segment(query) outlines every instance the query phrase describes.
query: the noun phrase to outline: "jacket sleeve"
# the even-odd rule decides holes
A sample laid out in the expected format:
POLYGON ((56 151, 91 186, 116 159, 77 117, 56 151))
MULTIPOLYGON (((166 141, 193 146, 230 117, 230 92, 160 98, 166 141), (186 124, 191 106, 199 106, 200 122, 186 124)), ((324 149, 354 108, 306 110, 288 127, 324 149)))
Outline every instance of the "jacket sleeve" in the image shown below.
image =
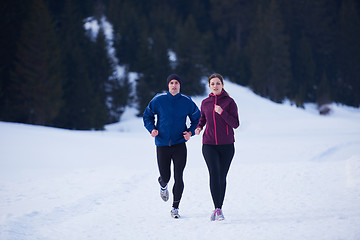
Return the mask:
POLYGON ((221 112, 221 116, 228 125, 235 129, 240 125, 238 114, 238 111, 237 106, 234 100, 232 100, 230 104, 228 109, 224 109, 222 113, 221 112))
POLYGON ((151 134, 151 130, 156 129, 155 124, 155 112, 153 110, 154 106, 153 105, 155 104, 153 100, 152 100, 146 108, 143 114, 143 118, 144 126, 151 134))
POLYGON ((193 137, 195 134, 195 130, 198 124, 200 117, 200 112, 197 106, 193 101, 192 103, 192 110, 190 116, 189 114, 190 122, 190 126, 188 130, 189 131, 191 131, 193 137))
POLYGON ((201 114, 199 122, 197 127, 201 128, 202 130, 203 128, 204 127, 206 123, 206 119, 205 114, 203 110, 203 104, 202 102, 201 109, 201 114))

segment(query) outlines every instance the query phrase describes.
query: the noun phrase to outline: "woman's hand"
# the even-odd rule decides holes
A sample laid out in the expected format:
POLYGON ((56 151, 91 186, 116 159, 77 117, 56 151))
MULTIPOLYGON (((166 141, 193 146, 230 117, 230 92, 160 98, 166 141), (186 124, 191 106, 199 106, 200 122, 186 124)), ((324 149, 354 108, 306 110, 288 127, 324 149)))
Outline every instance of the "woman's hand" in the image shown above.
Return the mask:
POLYGON ((195 130, 195 134, 198 135, 199 135, 202 130, 201 128, 196 128, 195 130))
POLYGON ((220 114, 224 111, 223 110, 219 105, 215 105, 215 112, 218 112, 216 113, 220 114))
POLYGON ((156 137, 158 134, 158 130, 154 129, 151 131, 151 136, 154 137, 156 137))

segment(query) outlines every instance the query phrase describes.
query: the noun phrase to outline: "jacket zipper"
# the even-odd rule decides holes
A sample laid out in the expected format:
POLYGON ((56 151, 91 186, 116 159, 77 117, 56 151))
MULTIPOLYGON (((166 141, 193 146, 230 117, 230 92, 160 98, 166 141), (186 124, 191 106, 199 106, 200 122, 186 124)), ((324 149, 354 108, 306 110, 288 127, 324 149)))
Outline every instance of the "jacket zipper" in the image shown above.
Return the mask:
POLYGON ((218 145, 217 136, 216 122, 215 117, 216 113, 215 115, 215 107, 217 103, 217 97, 215 94, 215 101, 213 113, 214 124, 215 136, 215 141, 216 145, 218 145))

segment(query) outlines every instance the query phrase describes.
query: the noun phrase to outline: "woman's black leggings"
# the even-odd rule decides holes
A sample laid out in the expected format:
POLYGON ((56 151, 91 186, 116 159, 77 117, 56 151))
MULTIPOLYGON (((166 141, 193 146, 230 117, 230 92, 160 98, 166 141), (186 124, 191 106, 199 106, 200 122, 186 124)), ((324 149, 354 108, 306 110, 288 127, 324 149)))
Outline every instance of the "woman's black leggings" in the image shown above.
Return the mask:
POLYGON ((173 202, 173 207, 178 208, 182 195, 184 187, 183 176, 183 172, 186 164, 187 154, 187 149, 185 143, 181 143, 171 146, 167 146, 157 147, 157 158, 160 175, 159 180, 160 185, 164 188, 169 181, 171 176, 171 160, 173 160, 174 170, 174 176, 173 197, 174 195, 173 202))
POLYGON ((213 145, 203 144, 202 150, 204 158, 206 162, 208 169, 210 177, 210 188, 213 201, 215 208, 222 208, 223 203, 225 195, 226 187, 226 180, 227 174, 235 152, 234 144, 218 145, 213 145))

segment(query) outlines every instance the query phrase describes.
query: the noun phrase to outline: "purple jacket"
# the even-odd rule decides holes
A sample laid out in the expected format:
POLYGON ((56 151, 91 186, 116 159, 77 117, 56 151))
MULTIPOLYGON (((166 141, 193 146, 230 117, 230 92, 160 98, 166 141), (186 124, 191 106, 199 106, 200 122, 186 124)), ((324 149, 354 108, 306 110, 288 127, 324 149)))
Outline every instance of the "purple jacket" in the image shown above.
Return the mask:
POLYGON ((238 111, 237 106, 234 100, 224 91, 219 95, 209 94, 209 97, 203 100, 201 106, 201 117, 198 125, 202 130, 206 123, 206 128, 203 134, 203 144, 218 145, 230 144, 235 142, 234 133, 233 129, 236 129, 239 125, 238 111), (223 110, 221 115, 215 112, 215 105, 219 105, 223 110))

